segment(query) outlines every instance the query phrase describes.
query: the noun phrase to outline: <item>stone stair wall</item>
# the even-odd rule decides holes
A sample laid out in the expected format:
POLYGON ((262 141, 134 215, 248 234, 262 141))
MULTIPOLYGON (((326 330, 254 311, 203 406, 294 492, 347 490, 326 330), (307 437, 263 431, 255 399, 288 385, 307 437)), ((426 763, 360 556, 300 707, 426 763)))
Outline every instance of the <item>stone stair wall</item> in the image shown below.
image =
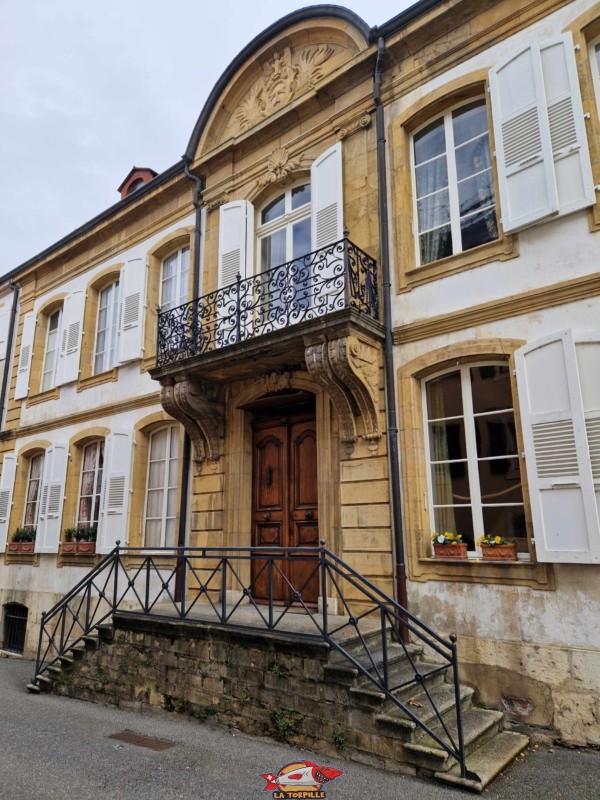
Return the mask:
MULTIPOLYGON (((469 769, 477 763, 480 780, 462 780, 453 759, 346 658, 323 642, 305 641, 279 634, 236 630, 129 615, 125 612, 114 615, 114 626, 101 626, 97 636, 89 636, 36 681, 40 688, 68 696, 130 708, 183 712, 202 721, 209 719, 254 735, 268 736, 327 755, 339 755, 386 770, 437 777, 479 791, 529 743, 527 737, 502 731, 503 716, 500 712, 472 707, 473 690, 463 685, 460 694, 469 769)), ((456 721, 454 686, 448 683, 445 668, 427 658, 422 649, 410 644, 407 652, 423 677, 420 684, 398 689, 395 694, 421 719, 443 735, 442 724, 455 733, 456 721), (443 724, 432 709, 429 697, 435 700, 443 724)), ((396 686, 414 674, 403 647, 391 640, 387 649, 391 682, 396 686)), ((347 640, 344 645, 357 660, 373 672, 373 665, 358 641, 347 640)), ((382 655, 374 648, 372 658, 379 667, 382 655)))

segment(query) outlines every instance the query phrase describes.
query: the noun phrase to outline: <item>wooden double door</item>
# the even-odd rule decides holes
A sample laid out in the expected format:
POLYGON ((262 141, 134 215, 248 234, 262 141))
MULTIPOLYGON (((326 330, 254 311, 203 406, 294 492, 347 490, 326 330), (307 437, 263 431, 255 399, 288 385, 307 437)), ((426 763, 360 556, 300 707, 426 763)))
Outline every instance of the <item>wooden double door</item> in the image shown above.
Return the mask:
MULTIPOLYGON (((253 480, 252 543, 254 547, 265 548, 265 554, 273 547, 301 548, 319 546, 318 516, 317 447, 315 412, 295 412, 264 418, 264 414, 253 423, 253 480)), ((292 551, 290 557, 276 561, 277 567, 272 570, 272 600, 277 603, 287 603, 294 599, 291 587, 301 592, 303 603, 316 607, 319 594, 319 579, 315 559, 292 551)), ((252 594, 255 600, 267 602, 269 598, 269 565, 261 559, 254 559, 252 566, 252 594)))

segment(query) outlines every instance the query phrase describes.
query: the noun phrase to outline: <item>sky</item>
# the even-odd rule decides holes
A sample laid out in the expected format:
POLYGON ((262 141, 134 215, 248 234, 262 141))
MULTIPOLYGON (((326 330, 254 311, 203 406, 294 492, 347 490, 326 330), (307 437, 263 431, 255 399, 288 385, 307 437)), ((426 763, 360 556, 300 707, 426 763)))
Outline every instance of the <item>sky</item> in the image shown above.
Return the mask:
MULTIPOLYGON (((0 0, 0 265, 0 275, 15 268, 120 199, 117 188, 134 164, 162 171, 180 159, 205 100, 216 81, 233 58, 256 35, 284 15, 311 3, 298 0, 51 0, 0 0)), ((381 25, 412 4, 412 0, 347 0, 343 4, 363 18, 369 26, 381 25)))

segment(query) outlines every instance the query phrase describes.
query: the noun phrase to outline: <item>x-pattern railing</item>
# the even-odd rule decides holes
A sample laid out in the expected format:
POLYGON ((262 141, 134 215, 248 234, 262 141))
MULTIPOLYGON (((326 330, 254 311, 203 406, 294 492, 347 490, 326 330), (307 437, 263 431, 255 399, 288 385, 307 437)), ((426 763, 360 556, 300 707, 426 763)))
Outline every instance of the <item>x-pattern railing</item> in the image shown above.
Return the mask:
POLYGON ((236 281, 175 308, 158 312, 157 366, 169 364, 245 341, 347 308, 353 308, 375 319, 379 319, 377 262, 345 238, 328 246, 247 278, 238 277, 236 281))
POLYGON ((317 548, 181 548, 158 550, 117 547, 109 554, 57 604, 42 616, 36 668, 37 677, 118 610, 201 624, 209 622, 239 629, 265 630, 306 639, 323 640, 377 690, 460 764, 462 775, 467 777, 455 635, 443 638, 324 546, 317 548), (451 671, 456 713, 451 723, 446 720, 447 709, 439 709, 429 683, 434 676, 444 680, 451 671), (404 698, 408 689, 415 689, 421 700, 411 706, 404 698), (292 565, 303 564, 303 578, 295 584, 292 565), (415 645, 426 651, 431 663, 419 662, 415 645), (321 598, 318 610, 313 606, 316 584, 321 598), (429 716, 416 712, 428 703, 429 716), (300 626, 297 612, 301 607, 305 613, 300 626), (332 604, 338 608, 334 616, 329 608, 332 604))

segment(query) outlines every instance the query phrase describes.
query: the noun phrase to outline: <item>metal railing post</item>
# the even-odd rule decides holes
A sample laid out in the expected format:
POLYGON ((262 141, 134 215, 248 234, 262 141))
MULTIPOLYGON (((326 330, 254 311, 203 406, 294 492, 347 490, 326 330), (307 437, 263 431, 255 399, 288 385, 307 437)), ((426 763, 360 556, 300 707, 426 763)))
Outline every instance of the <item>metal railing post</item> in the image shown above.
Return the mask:
POLYGON ((350 295, 350 268, 348 248, 349 248, 349 230, 344 227, 343 236, 343 252, 344 274, 344 305, 347 309, 350 305, 351 298, 350 295))
POLYGON ((241 278, 241 274, 238 272, 236 276, 237 291, 236 314, 236 327, 237 337, 236 341, 241 343, 241 278))
POLYGON ((268 564, 268 576, 269 580, 268 603, 268 609, 269 629, 273 629, 273 559, 269 557, 268 564))
POLYGON ((34 680, 39 672, 41 661, 42 644, 45 627, 45 622, 46 612, 42 612, 41 614, 40 631, 38 641, 38 649, 36 659, 35 673, 34 680))
POLYGON ((461 777, 465 778, 467 770, 466 765, 466 759, 464 743, 464 734, 462 720, 462 711, 460 699, 460 688, 458 672, 458 663, 456 641, 457 643, 457 635, 453 632, 449 637, 451 643, 452 661, 453 677, 455 697, 456 716, 459 756, 459 760, 461 771, 461 777))
POLYGON ((114 585, 112 609, 113 613, 116 610, 118 597, 118 575, 120 560, 120 556, 119 552, 120 548, 120 540, 117 540, 115 544, 115 548, 114 567, 115 565, 114 585))
POLYGON ((227 560, 224 556, 222 560, 221 593, 221 622, 225 624, 227 615, 226 592, 226 580, 227 560))
POLYGON ((326 539, 320 539, 320 553, 319 557, 321 576, 321 590, 322 612, 322 629, 324 637, 328 637, 328 600, 327 596, 326 563, 325 557, 326 553, 326 539))

